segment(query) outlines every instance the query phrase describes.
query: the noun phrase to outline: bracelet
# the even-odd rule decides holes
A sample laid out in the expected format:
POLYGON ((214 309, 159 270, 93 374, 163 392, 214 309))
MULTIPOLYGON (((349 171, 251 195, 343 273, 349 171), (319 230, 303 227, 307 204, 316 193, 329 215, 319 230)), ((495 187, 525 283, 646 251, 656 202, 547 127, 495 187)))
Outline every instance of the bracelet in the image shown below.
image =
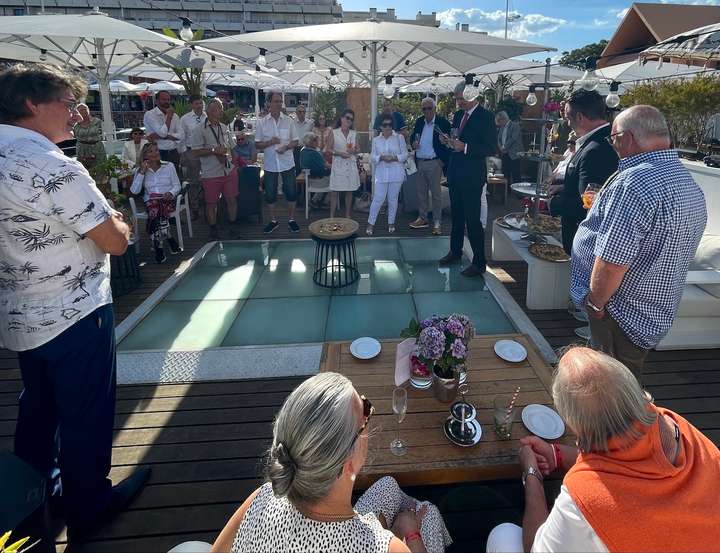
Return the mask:
POLYGON ((555 464, 555 470, 557 470, 561 468, 563 458, 559 447, 557 444, 554 443, 550 445, 552 445, 554 454, 555 464))
POLYGON ((420 533, 416 531, 417 532, 412 532, 404 536, 404 540, 406 543, 414 540, 421 539, 421 535, 420 533))

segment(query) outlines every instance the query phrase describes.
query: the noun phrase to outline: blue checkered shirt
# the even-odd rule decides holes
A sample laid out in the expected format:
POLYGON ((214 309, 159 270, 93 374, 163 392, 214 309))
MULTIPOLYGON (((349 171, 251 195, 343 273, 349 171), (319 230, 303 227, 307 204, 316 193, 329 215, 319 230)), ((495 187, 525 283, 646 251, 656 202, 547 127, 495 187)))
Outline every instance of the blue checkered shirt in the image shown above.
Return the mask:
POLYGON ((640 347, 648 349, 657 345, 672 325, 681 297, 689 265, 693 258, 706 224, 707 215, 704 195, 674 150, 660 150, 632 156, 620 161, 618 175, 598 194, 592 207, 576 233, 573 245, 570 293, 574 302, 580 308, 589 291, 590 279, 596 256, 612 264, 630 266, 620 286, 607 305, 608 312, 632 342, 640 347))

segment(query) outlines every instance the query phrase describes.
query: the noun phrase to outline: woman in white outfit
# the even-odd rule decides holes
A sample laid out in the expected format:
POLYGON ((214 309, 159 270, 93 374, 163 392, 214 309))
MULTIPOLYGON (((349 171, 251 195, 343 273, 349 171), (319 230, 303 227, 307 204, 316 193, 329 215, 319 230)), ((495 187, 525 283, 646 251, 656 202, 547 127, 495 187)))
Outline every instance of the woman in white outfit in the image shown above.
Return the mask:
POLYGON ((374 168, 374 180, 373 197, 369 214, 367 234, 372 235, 379 212, 386 198, 388 203, 388 233, 395 233, 395 221, 398 205, 398 198, 405 176, 404 163, 409 156, 404 137, 393 131, 393 117, 389 115, 382 117, 380 124, 382 133, 373 139, 371 158, 374 168))
POLYGON ((351 219, 353 192, 359 188, 360 182, 356 155, 358 151, 356 137, 356 133, 352 128, 355 116, 354 111, 350 109, 344 109, 336 127, 328 137, 326 144, 326 150, 332 154, 332 163, 330 179, 331 201, 330 216, 334 217, 336 208, 339 204, 338 192, 345 192, 345 216, 351 219))

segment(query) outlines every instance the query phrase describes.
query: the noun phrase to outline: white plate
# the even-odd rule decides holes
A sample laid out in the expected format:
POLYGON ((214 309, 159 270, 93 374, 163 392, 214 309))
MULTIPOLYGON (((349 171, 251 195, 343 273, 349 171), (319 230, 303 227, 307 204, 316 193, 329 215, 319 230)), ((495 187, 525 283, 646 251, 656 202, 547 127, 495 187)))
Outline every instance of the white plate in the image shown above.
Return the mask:
POLYGON ((498 340, 494 346, 494 350, 497 355, 504 360, 511 362, 519 362, 524 361, 527 357, 527 351, 523 345, 513 340, 498 340))
POLYGON ((350 351, 353 356, 359 359, 363 359, 365 360, 373 358, 379 354, 381 350, 381 345, 379 341, 370 337, 361 337, 352 342, 350 346, 350 351))
POLYGON ((562 436, 565 431, 565 426, 560 416, 552 409, 544 405, 536 404, 530 404, 523 409, 521 417, 524 424, 528 430, 537 436, 549 440, 556 439, 562 436))

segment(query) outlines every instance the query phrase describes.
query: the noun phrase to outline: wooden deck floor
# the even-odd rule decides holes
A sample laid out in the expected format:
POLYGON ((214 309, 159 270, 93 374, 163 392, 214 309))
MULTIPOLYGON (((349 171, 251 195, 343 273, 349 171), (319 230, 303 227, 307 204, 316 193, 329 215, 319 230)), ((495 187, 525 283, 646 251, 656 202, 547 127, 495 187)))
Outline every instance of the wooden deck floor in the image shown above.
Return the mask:
MULTIPOLYGON (((271 420, 286 396, 301 379, 283 379, 163 385, 121 386, 118 395, 112 476, 114 482, 131 473, 137 465, 152 465, 153 473, 149 484, 129 510, 97 534, 94 541, 81 547, 67 547, 68 551, 102 552, 107 551, 162 552, 185 540, 211 541, 239 503, 258 485, 263 455, 270 436, 271 420)), ((658 403, 678 411, 720 444, 720 350, 650 352, 646 370, 648 386, 658 403)), ((437 502, 457 543, 456 550, 484 551, 484 540, 493 524, 505 521, 519 522, 522 496, 518 481, 415 489, 410 492, 437 502)), ((150 258, 146 240, 142 245, 143 286, 115 301, 117 322, 121 321, 173 272, 181 260, 190 258, 208 239, 208 227, 196 223, 196 237, 186 241, 186 252, 158 266, 150 258)), ((21 382, 15 353, 0 350, 0 448, 11 449, 21 382)), ((552 346, 559 347, 578 341, 572 330, 579 324, 563 311, 528 311, 528 315, 552 346)), ((489 263, 519 304, 524 307, 526 269, 522 263, 489 263)), ((247 223, 239 229, 245 239, 265 238, 258 223, 247 223)), ((430 233, 406 228, 411 217, 399 215, 398 234, 410 237, 430 233)), ((299 236, 290 234, 284 225, 269 237, 273 239, 307 237, 306 224, 299 236)), ((492 217, 509 211, 495 200, 490 203, 492 217)), ((64 532, 58 534, 59 551, 66 549, 64 532)), ((384 223, 378 225, 378 235, 382 236, 384 223)), ((447 221, 443 230, 449 232, 447 221)))

